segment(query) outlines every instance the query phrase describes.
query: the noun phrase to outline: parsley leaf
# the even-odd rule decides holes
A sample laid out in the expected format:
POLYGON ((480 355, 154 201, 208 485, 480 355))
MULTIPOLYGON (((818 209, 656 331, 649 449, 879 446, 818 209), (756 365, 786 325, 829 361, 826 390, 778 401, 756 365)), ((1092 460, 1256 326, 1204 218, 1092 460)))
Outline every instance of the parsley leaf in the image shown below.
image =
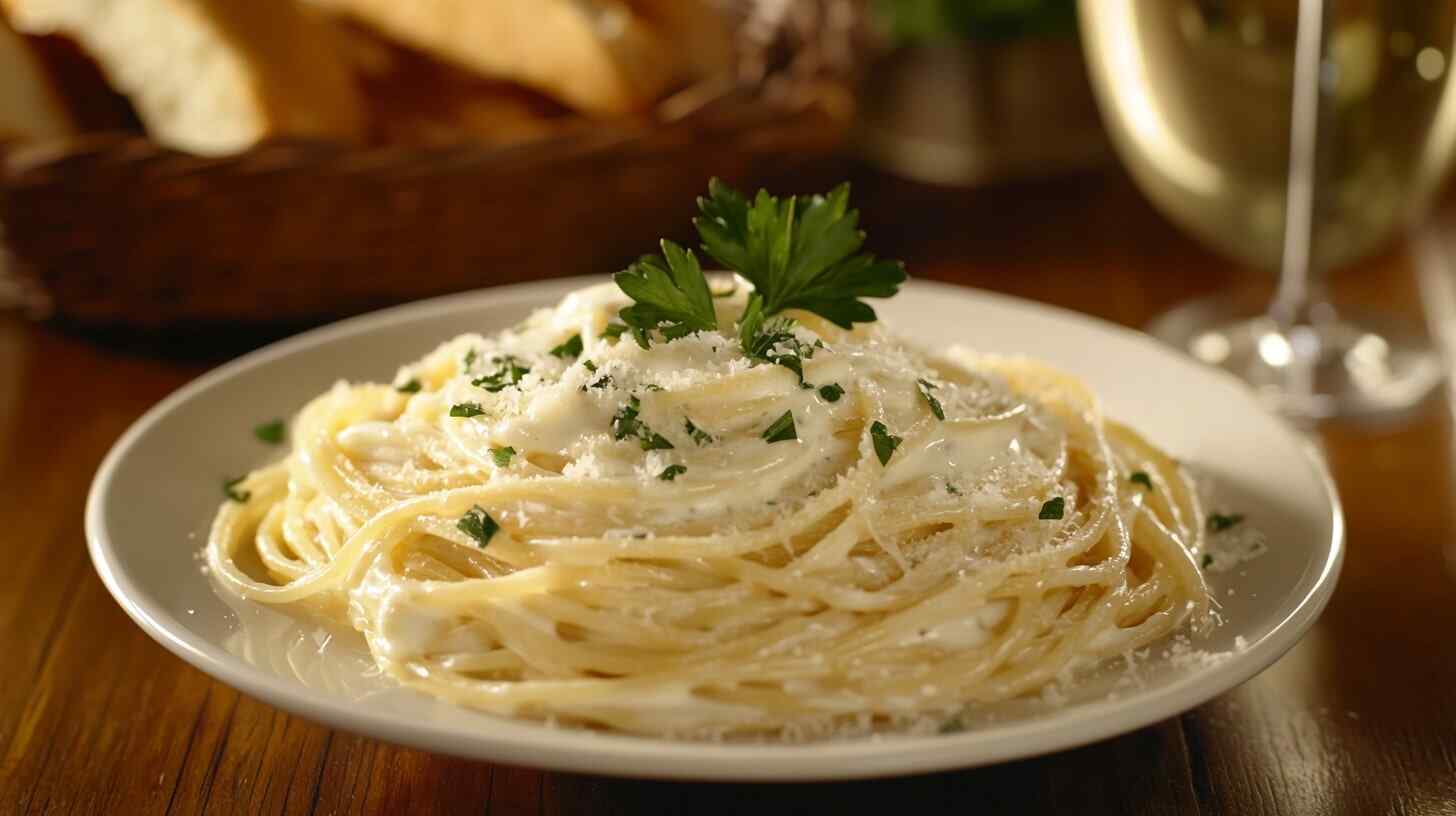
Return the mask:
POLYGON ((650 331, 659 330, 668 341, 694 332, 716 330, 717 321, 712 297, 698 261, 692 252, 666 239, 660 243, 664 256, 644 256, 626 269, 613 275, 618 287, 633 300, 634 304, 621 310, 619 315, 643 349, 648 346, 650 331))
POLYGON ((225 496, 230 500, 240 503, 245 503, 251 498, 251 491, 237 491, 236 486, 245 480, 246 477, 238 477, 223 481, 223 491, 225 496))
POLYGON ((583 342, 580 333, 574 335, 569 339, 561 344, 551 349, 549 353, 561 359, 565 359, 569 357, 574 358, 580 356, 584 348, 583 342))
POLYGON ((700 446, 708 444, 712 444, 715 440, 709 433, 697 427, 690 418, 685 418, 685 429, 694 443, 700 446))
POLYGON ((804 309, 847 329, 854 323, 876 321, 875 310, 859 298, 893 296, 907 277, 900 262, 879 260, 867 253, 858 253, 866 237, 858 228, 858 212, 848 208, 849 186, 843 183, 826 195, 775 197, 761 189, 752 202, 716 178, 711 181, 708 196, 697 201, 701 215, 694 222, 706 253, 751 282, 755 288, 740 325, 747 330, 754 322, 788 309, 804 309))
POLYGON ((1208 526, 1211 531, 1216 533, 1224 531, 1242 522, 1245 518, 1243 514, 1235 514, 1227 515, 1216 513, 1212 513, 1208 519, 1208 526))
POLYGON ((482 388, 491 393, 496 393, 507 387, 518 384, 525 375, 530 372, 530 368, 521 365, 518 359, 513 356, 508 355, 503 358, 492 360, 499 366, 496 370, 472 381, 472 385, 482 388))
POLYGON ((457 522, 457 528, 475 540, 480 548, 484 549, 494 535, 500 528, 497 522, 485 511, 476 504, 457 522))
POLYGON ((836 383, 832 383, 821 387, 818 390, 821 397, 828 402, 832 403, 836 402, 844 395, 845 391, 841 386, 836 383))
MULTIPOLYGON (((756 320, 750 334, 743 338, 744 352, 749 358, 785 367, 796 374, 802 388, 813 388, 804 380, 803 361, 812 358, 816 350, 823 346, 804 343, 792 331, 794 320, 787 318, 779 318, 765 323, 756 320)), ((748 330, 746 323, 740 330, 748 330)))
POLYGON ((256 438, 265 443, 275 445, 282 443, 286 435, 286 427, 283 419, 277 419, 257 425, 253 431, 256 438))
POLYGON ((1152 490, 1154 486, 1150 478, 1149 474, 1143 471, 1137 471, 1132 473, 1129 477, 1129 482, 1143 486, 1146 490, 1152 490))
POLYGON ((797 433, 794 418, 791 411, 787 411, 774 422, 762 433, 762 438, 769 443, 793 440, 797 440, 797 433))
POLYGON ((508 467, 512 459, 516 454, 516 450, 512 447, 492 447, 490 450, 492 458, 496 466, 503 468, 508 467))
POLYGON ((1065 507, 1065 499, 1059 496, 1045 502, 1040 509, 1038 516, 1038 520, 1059 520, 1064 517, 1065 507))
POLYGON ((640 409, 640 400, 634 396, 612 417, 611 426, 614 439, 621 440, 638 434, 641 424, 638 420, 640 409))
POLYGON ((416 377, 402 384, 395 387, 398 392, 412 394, 417 393, 421 390, 422 386, 421 382, 416 377))
POLYGON ((639 419, 640 399, 633 395, 629 400, 614 416, 611 422, 613 438, 617 440, 637 438, 643 451, 674 449, 672 443, 660 434, 655 432, 639 419))
POLYGON ((479 403, 475 402, 466 402, 453 405, 449 412, 449 417, 464 418, 468 418, 482 415, 485 413, 479 403))
POLYGON ((658 479, 665 481, 674 481, 677 476, 686 472, 688 468, 679 464, 672 464, 667 467, 659 474, 658 479))
POLYGON ((620 323, 612 322, 607 325, 600 336, 603 339, 618 340, 623 333, 629 330, 627 325, 620 323))
POLYGON ((887 464, 894 452, 903 440, 902 437, 890 434, 886 426, 881 421, 877 421, 872 424, 870 429, 873 446, 877 457, 883 466, 887 464))
POLYGON ((933 415, 939 420, 945 421, 945 413, 942 404, 930 391, 937 388, 937 386, 922 378, 917 380, 920 393, 927 403, 933 415))

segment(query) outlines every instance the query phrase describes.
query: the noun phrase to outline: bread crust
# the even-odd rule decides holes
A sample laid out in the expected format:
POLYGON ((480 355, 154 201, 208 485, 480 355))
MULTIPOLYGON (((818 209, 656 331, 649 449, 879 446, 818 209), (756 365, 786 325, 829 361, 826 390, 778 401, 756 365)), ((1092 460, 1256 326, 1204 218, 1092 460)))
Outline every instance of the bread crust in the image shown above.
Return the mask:
POLYGON ((268 137, 280 135, 354 139, 364 131, 364 114, 356 86, 323 24, 298 8, 291 0, 0 0, 15 27, 32 34, 61 34, 75 40, 99 64, 111 84, 129 97, 150 134, 159 142, 198 154, 224 154, 243 150, 268 137))

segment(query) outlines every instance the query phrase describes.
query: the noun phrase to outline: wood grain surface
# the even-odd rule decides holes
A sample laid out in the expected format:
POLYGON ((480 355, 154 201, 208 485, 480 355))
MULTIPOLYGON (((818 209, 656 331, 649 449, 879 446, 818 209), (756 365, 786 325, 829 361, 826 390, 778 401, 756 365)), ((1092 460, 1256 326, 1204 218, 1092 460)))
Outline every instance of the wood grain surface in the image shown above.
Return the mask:
MULTIPOLYGON (((85 555, 81 513, 92 474, 109 446, 146 408, 211 365, 131 351, 0 315, 0 813, 322 813, 846 813, 878 805, 890 812, 1145 814, 1456 814, 1456 523, 1450 405, 1438 398, 1406 424, 1383 429, 1336 427, 1319 432, 1349 514, 1349 550, 1338 592, 1320 623, 1294 651, 1255 680, 1183 716, 1093 746, 1000 766, 903 779, 815 785, 717 785, 618 780, 488 765, 407 749, 329 729, 282 713, 203 676, 148 639, 109 597, 85 555)), ((1036 298, 1133 326, 1186 297, 1260 279, 1197 247, 1154 213, 1119 173, 1108 173, 970 192, 926 190, 859 173, 858 199, 877 252, 906 257, 913 274, 1036 298)), ((1399 246, 1340 277, 1346 295, 1419 320, 1420 311, 1407 254, 1399 246)))

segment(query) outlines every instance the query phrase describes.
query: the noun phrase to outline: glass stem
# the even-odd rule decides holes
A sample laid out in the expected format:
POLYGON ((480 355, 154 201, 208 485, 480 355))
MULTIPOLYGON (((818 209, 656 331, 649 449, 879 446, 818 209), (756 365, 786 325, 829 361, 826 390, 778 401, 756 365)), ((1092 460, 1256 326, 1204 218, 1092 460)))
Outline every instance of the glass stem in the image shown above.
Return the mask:
POLYGON ((1285 333, 1297 325, 1307 325, 1311 320, 1310 310, 1324 300, 1322 287, 1315 283, 1312 271, 1313 219, 1314 215, 1322 49, 1325 0, 1300 0, 1296 34, 1285 224, 1279 284, 1269 315, 1285 333))

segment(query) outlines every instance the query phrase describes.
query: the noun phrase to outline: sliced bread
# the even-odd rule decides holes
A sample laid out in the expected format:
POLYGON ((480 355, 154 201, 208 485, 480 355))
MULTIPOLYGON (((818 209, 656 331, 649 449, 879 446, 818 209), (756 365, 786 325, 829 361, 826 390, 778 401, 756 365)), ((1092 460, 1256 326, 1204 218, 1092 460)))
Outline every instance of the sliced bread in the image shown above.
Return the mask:
POLYGON ((27 33, 65 35, 77 41, 100 65, 112 84, 129 97, 153 139, 182 150, 210 155, 240 151, 272 135, 354 138, 363 130, 362 106, 352 78, 324 25, 289 0, 0 0, 16 28, 27 33))

